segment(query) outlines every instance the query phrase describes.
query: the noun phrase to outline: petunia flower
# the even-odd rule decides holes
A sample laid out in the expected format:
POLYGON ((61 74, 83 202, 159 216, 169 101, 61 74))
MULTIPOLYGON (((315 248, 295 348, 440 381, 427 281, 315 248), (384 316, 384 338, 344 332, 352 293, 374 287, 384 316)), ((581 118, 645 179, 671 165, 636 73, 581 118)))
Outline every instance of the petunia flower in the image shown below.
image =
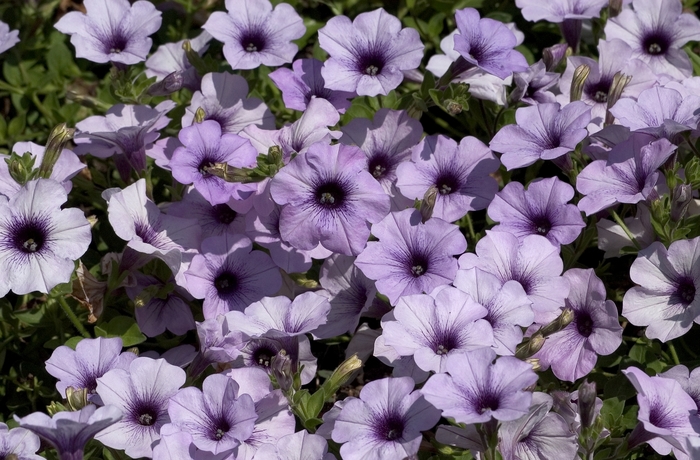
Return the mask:
POLYGON ((325 81, 321 73, 323 63, 314 58, 296 60, 292 65, 292 69, 280 68, 270 73, 269 77, 282 92, 282 98, 287 108, 301 111, 305 111, 310 101, 315 98, 323 98, 332 104, 339 113, 344 113, 351 105, 349 99, 355 96, 355 92, 329 89, 325 87, 325 81))
POLYGON ((443 135, 434 135, 424 139, 412 149, 411 161, 400 164, 397 169, 397 186, 403 195, 412 199, 422 199, 429 188, 435 186, 438 192, 432 216, 451 222, 461 218, 469 211, 486 209, 498 189, 497 182, 489 175, 498 169, 499 163, 489 148, 476 138, 469 136, 462 139, 459 143, 443 135))
POLYGON ((227 364, 240 356, 244 340, 242 333, 236 330, 230 330, 224 315, 219 315, 214 318, 209 318, 202 322, 197 322, 196 327, 199 343, 199 350, 188 370, 189 375, 197 376, 212 364, 227 364))
POLYGON ((402 356, 413 356, 418 366, 425 371, 445 372, 446 359, 452 355, 472 349, 492 346, 494 341, 493 332, 488 322, 483 319, 489 313, 484 307, 473 300, 471 296, 458 289, 447 286, 441 289, 437 289, 430 295, 420 294, 401 297, 393 310, 382 318, 382 333, 385 344, 392 347, 402 356))
POLYGON ((491 141, 489 145, 492 150, 503 153, 500 160, 508 170, 525 167, 534 164, 538 159, 553 160, 574 150, 579 143, 589 135, 586 129, 591 117, 590 109, 585 103, 578 101, 568 104, 563 108, 557 103, 546 103, 516 109, 516 125, 507 125, 500 129, 491 141))
POLYGON ((310 434, 307 430, 302 430, 296 433, 282 437, 274 444, 265 444, 259 448, 252 460, 335 460, 335 455, 327 453, 328 447, 326 440, 323 437, 316 434, 310 434))
POLYGON ((270 192, 276 203, 283 205, 279 224, 281 237, 297 249, 308 250, 315 248, 319 243, 326 249, 346 255, 357 255, 362 251, 369 236, 369 223, 376 223, 386 216, 390 208, 389 197, 378 182, 364 168, 365 156, 358 148, 344 145, 326 145, 318 143, 311 146, 305 154, 297 156, 274 177, 271 183, 270 192))
POLYGON ((559 74, 547 71, 545 63, 541 60, 533 64, 525 72, 515 72, 513 76, 513 81, 516 86, 511 93, 510 98, 513 101, 521 101, 529 105, 534 105, 555 102, 555 97, 553 93, 548 90, 558 84, 560 78, 559 74))
POLYGON ((638 133, 631 135, 629 139, 615 146, 610 152, 607 160, 596 160, 589 164, 577 177, 576 185, 579 192, 585 196, 578 203, 579 209, 589 215, 593 214, 619 203, 629 203, 634 204, 644 200, 648 200, 655 193, 654 188, 663 177, 658 169, 676 151, 676 146, 665 139, 657 139, 647 134, 638 133))
POLYGON ((35 454, 39 450, 41 441, 37 435, 24 428, 17 427, 10 430, 6 424, 0 422, 0 456, 9 459, 12 454, 18 460, 41 460, 45 458, 35 454))
POLYGON ((523 390, 537 381, 537 376, 530 365, 514 357, 507 356, 498 358, 494 364, 495 352, 489 348, 480 348, 447 357, 445 367, 446 373, 436 374, 430 377, 421 390, 427 401, 442 411, 442 417, 451 417, 458 423, 483 423, 492 420, 508 421, 517 419, 528 413, 533 393, 523 390))
POLYGON ((152 456, 152 444, 160 437, 159 432, 161 427, 170 421, 167 410, 169 400, 185 382, 185 372, 178 367, 169 364, 163 359, 156 360, 144 357, 139 357, 132 361, 128 370, 112 369, 103 376, 97 379, 97 393, 106 405, 114 405, 122 412, 123 417, 120 421, 97 434, 96 439, 109 447, 125 450, 126 455, 135 458, 152 456))
POLYGON ((362 388, 359 398, 347 398, 335 421, 332 436, 333 441, 343 444, 340 450, 343 460, 398 460, 416 455, 422 439, 421 431, 430 430, 440 418, 439 411, 426 402, 420 390, 413 391, 415 383, 408 376, 399 378, 386 378, 369 382, 362 388))
POLYGON ((19 30, 15 30, 11 31, 9 25, 1 21, 0 22, 0 53, 4 52, 16 45, 19 41, 19 30))
POLYGON ((451 283, 457 270, 457 262, 453 256, 463 253, 467 246, 466 239, 457 226, 433 217, 422 224, 420 213, 416 210, 408 209, 403 211, 391 213, 380 222, 372 226, 372 233, 380 241, 371 241, 357 259, 355 263, 368 278, 375 280, 378 291, 388 297, 392 305, 396 305, 401 296, 432 291, 435 287, 451 283))
POLYGON ((632 48, 631 58, 637 58, 649 64, 653 71, 657 74, 668 74, 675 79, 681 79, 692 75, 692 65, 687 55, 681 48, 690 41, 700 40, 700 20, 693 14, 683 13, 681 1, 677 0, 632 0, 633 9, 625 9, 617 16, 607 21, 604 31, 607 40, 620 39, 629 44, 632 48))
POLYGON ((565 305, 572 309, 574 314, 574 320, 562 330, 548 336, 542 348, 533 357, 539 359, 543 369, 551 367, 556 377, 562 380, 573 382, 586 375, 595 367, 597 355, 608 355, 614 352, 622 342, 622 327, 619 323, 617 308, 612 300, 606 300, 606 291, 603 282, 597 277, 592 269, 570 269, 562 276, 570 282, 570 290, 565 305))
POLYGON ((546 237, 555 246, 570 244, 577 238, 585 225, 577 206, 573 204, 566 204, 574 197, 574 189, 568 184, 554 177, 532 181, 526 191, 520 182, 514 181, 508 183, 503 190, 496 194, 487 211, 489 217, 498 223, 492 230, 509 232, 522 240, 526 236, 536 234, 546 237))
POLYGON ((226 203, 213 205, 192 186, 184 194, 181 201, 170 203, 167 209, 167 214, 177 217, 195 219, 201 228, 201 235, 202 239, 214 236, 219 236, 225 233, 238 234, 245 233, 246 214, 248 205, 239 200, 230 200, 226 203))
POLYGON ((582 20, 600 17, 600 12, 603 7, 607 5, 607 0, 552 0, 545 2, 539 2, 535 0, 516 0, 516 6, 519 7, 524 18, 529 21, 537 21, 544 20, 553 23, 559 23, 564 37, 569 46, 573 49, 578 48, 582 27, 582 20))
POLYGON ((214 12, 202 27, 216 39, 224 43, 223 53, 226 60, 233 69, 253 69, 261 65, 276 66, 291 62, 299 49, 292 41, 301 38, 306 30, 302 19, 290 4, 283 3, 277 4, 273 11, 271 3, 267 0, 225 0, 227 12, 214 12))
POLYGON ((38 179, 28 182, 8 201, 4 196, 0 196, 0 294, 4 296, 10 289, 16 294, 22 295, 37 291, 48 293, 58 284, 69 282, 75 267, 74 261, 81 257, 87 250, 91 240, 90 226, 82 210, 77 208, 61 209, 61 205, 67 201, 67 192, 61 184, 51 179, 38 179))
MULTIPOLYGON (((194 67, 190 63, 183 48, 184 40, 173 43, 168 43, 160 46, 145 62, 146 70, 145 72, 147 77, 156 77, 156 81, 158 82, 175 73, 181 76, 183 82, 182 86, 187 88, 194 92, 199 90, 201 78, 194 67)), ((209 41, 213 38, 204 30, 200 35, 189 40, 192 50, 201 55, 208 49, 209 41)))
POLYGON ((645 249, 641 250, 630 268, 630 279, 638 285, 628 290, 623 299, 622 315, 635 325, 647 327, 645 335, 650 338, 655 338, 664 342, 681 336, 688 332, 693 324, 700 316, 700 296, 695 294, 700 287, 700 271, 697 266, 700 255, 700 237, 689 240, 679 240, 672 243, 667 250, 660 242, 655 242, 645 249))
POLYGON ((186 288, 195 298, 204 299, 203 311, 205 319, 214 318, 218 315, 234 310, 243 310, 252 303, 277 292, 281 286, 281 276, 278 269, 267 254, 259 250, 252 251, 252 242, 243 235, 232 235, 227 233, 221 236, 209 238, 203 241, 201 247, 202 253, 195 256, 189 268, 184 274, 187 283, 186 288))
POLYGON ((418 67, 423 56, 424 45, 421 43, 418 32, 412 28, 402 28, 400 20, 386 12, 383 7, 369 12, 361 13, 351 22, 347 16, 337 16, 330 19, 325 26, 318 31, 320 47, 330 55, 321 71, 326 87, 333 90, 353 91, 362 96, 386 95, 400 84, 404 78, 403 71, 412 70, 418 67))
POLYGON ((201 90, 195 92, 192 97, 191 102, 181 120, 182 127, 193 125, 196 112, 200 107, 204 112, 206 120, 214 120, 220 124, 222 132, 238 134, 246 127, 253 124, 265 129, 274 129, 275 125, 274 118, 270 110, 264 102, 257 98, 247 98, 249 86, 245 79, 239 75, 227 73, 210 73, 203 76, 201 83, 201 90))
POLYGON ((60 460, 82 460, 84 448, 88 441, 108 427, 112 426, 123 418, 123 413, 118 407, 111 405, 98 408, 94 405, 90 404, 77 411, 61 411, 50 417, 44 413, 36 412, 21 418, 15 416, 16 421, 23 427, 32 431, 38 435, 57 450, 60 460))
POLYGON ((161 27, 162 15, 150 1, 138 1, 130 4, 128 0, 86 0, 84 4, 87 14, 76 11, 67 13, 54 25, 60 32, 71 35, 71 43, 76 47, 76 56, 98 63, 112 62, 127 65, 132 65, 145 60, 152 45, 151 35, 161 27))

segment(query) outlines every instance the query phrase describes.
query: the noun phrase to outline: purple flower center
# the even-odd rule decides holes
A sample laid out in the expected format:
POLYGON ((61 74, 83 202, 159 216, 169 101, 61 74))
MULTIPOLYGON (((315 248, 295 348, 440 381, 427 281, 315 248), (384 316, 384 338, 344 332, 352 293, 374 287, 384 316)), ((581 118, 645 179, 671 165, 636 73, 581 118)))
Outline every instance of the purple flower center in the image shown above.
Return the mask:
POLYGON ((412 254, 409 262, 410 268, 410 272, 413 277, 417 278, 425 274, 428 270, 429 266, 428 259, 425 255, 421 254, 412 254))
POLYGON ((435 185, 441 195, 447 195, 456 192, 459 188, 460 185, 458 177, 451 171, 444 171, 439 173, 439 174, 435 181, 435 185))
POLYGON ((227 225, 234 221, 238 214, 226 204, 218 204, 213 206, 212 213, 217 222, 227 225))
POLYGON ((253 361, 258 365, 267 368, 269 368, 271 364, 271 359, 276 355, 278 350, 274 350, 271 346, 262 345, 255 349, 253 356, 253 361))
POLYGON ((369 49, 362 51, 357 57, 357 71, 364 74, 374 77, 380 74, 385 66, 387 60, 383 50, 381 50, 378 46, 374 45, 369 49))
POLYGON ((212 428, 209 434, 211 439, 215 441, 220 441, 226 434, 230 429, 230 425, 226 419, 222 418, 218 418, 220 419, 215 420, 212 428))
POLYGON ((671 415, 669 408, 664 407, 664 405, 658 402, 655 402, 650 405, 649 410, 649 422, 653 425, 657 427, 666 428, 672 428, 675 424, 671 415))
POLYGON ((386 154, 382 153, 377 153, 370 158, 368 162, 368 171, 372 174, 375 179, 379 180, 385 177, 393 165, 389 158, 386 154))
POLYGON ((436 331, 431 341, 432 348, 435 353, 439 355, 446 355, 453 349, 457 348, 460 344, 457 335, 451 330, 444 330, 440 331, 436 331))
POLYGON ((125 50, 128 44, 128 37, 124 36, 121 30, 115 30, 108 36, 103 40, 103 49, 106 54, 112 54, 110 53, 118 54, 125 50))
POLYGON ((30 254, 38 252, 44 247, 48 234, 48 222, 40 218, 31 219, 23 218, 18 221, 14 221, 10 227, 10 232, 11 244, 19 251, 26 254, 30 254))
POLYGON ((131 415, 136 423, 140 425, 149 427, 154 425, 158 421, 159 411, 155 404, 149 401, 137 401, 135 405, 130 408, 131 415))
POLYGON ((594 327, 594 323, 589 313, 585 312, 577 312, 575 318, 576 328, 580 335, 587 338, 592 334, 594 327))
POLYGON ((209 177, 212 175, 208 172, 207 168, 209 168, 213 166, 217 161, 217 159, 208 157, 207 157, 202 158, 202 159, 197 167, 198 170, 203 177, 209 177))
POLYGON ((316 187, 315 193, 315 197, 317 204, 326 209, 335 209, 343 205, 346 197, 346 192, 343 186, 336 182, 326 182, 316 187))
POLYGON ((264 32, 261 28, 256 28, 244 31, 241 35, 239 39, 241 45, 245 51, 250 53, 257 52, 262 52, 266 48, 267 42, 267 38, 264 32))
POLYGON ((146 222, 141 221, 137 221, 135 224, 135 232, 137 236, 141 238, 144 243, 152 245, 152 246, 162 248, 167 246, 167 240, 159 234, 159 233, 154 227, 159 224, 154 222, 154 225, 150 225, 146 222))
POLYGON ((601 79, 597 82, 585 86, 585 91, 589 98, 593 100, 598 103, 607 103, 608 97, 609 92, 612 81, 609 79, 601 79))
POLYGON ((662 31, 653 31, 644 37, 642 43, 642 47, 645 53, 655 56, 665 54, 670 46, 670 41, 668 36, 662 31))
POLYGON ((229 271, 222 271, 214 280, 214 285, 220 297, 227 297, 231 295, 236 292, 238 287, 239 283, 238 277, 233 273, 229 271))
POLYGON ((544 236, 548 234, 552 227, 550 219, 546 216, 536 216, 531 220, 532 224, 532 230, 537 234, 544 236))
POLYGON ((487 391, 478 396, 475 406, 478 412, 481 414, 485 413, 487 411, 495 411, 499 409, 500 401, 497 394, 487 391))
POLYGON ((394 441, 402 437, 405 426, 402 418, 399 414, 393 413, 382 414, 375 426, 375 433, 380 440, 389 441, 394 441))
POLYGON ((696 293, 696 288, 693 279, 689 277, 682 277, 675 282, 676 288, 675 292, 671 296, 671 301, 677 304, 682 304, 680 305, 686 306, 690 305, 695 299, 696 293))

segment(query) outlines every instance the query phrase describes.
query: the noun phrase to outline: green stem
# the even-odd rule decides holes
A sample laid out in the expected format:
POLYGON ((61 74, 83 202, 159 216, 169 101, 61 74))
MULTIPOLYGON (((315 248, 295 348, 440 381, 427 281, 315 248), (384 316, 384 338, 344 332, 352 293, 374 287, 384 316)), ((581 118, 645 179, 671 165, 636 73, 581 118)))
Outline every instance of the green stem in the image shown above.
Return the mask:
POLYGON ((466 216, 466 221, 468 229, 469 235, 472 241, 472 245, 476 243, 477 239, 473 224, 471 217, 469 213, 468 212, 466 216))
POLYGON ((91 338, 90 333, 86 330, 84 326, 77 317, 63 296, 57 298, 59 303, 66 315, 83 337, 87 338, 91 338))
POLYGON ((674 346, 672 342, 670 340, 667 344, 670 353, 672 358, 675 365, 679 365, 680 361, 674 346))
POLYGON ((478 104, 481 114, 483 118, 483 125, 486 131, 489 138, 489 139, 493 138, 494 134, 493 131, 489 125, 488 120, 487 122, 486 110, 483 103, 483 100, 479 99, 478 104))
POLYGON ((610 210, 611 215, 617 224, 620 225, 623 230, 627 236, 632 242, 637 249, 640 250, 641 246, 636 239, 624 222, 620 217, 614 210, 610 210))

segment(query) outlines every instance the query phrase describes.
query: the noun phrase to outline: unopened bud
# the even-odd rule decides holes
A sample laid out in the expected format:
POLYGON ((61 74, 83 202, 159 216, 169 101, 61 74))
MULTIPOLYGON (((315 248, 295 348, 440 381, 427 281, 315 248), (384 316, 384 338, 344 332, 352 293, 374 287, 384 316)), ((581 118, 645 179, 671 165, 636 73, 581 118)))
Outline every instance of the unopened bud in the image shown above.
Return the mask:
POLYGON ((436 185, 432 185, 425 193, 420 205, 420 211, 422 218, 422 222, 424 223, 432 217, 437 196, 439 191, 436 185))
POLYGON ((198 124, 203 122, 206 118, 206 114, 205 110, 201 107, 200 107, 196 110, 194 118, 194 123, 198 124))
POLYGON ((546 340, 544 336, 541 333, 537 332, 525 342, 521 344, 516 347, 515 357, 523 360, 532 356, 538 352, 543 346, 546 340))
POLYGON ((609 110, 616 104, 625 88, 632 79, 632 76, 625 75, 618 71, 614 76, 607 97, 607 107, 605 123, 606 126, 613 124, 615 116, 609 110))
POLYGON ((444 101, 444 105, 446 112, 452 116, 455 116, 459 114, 463 111, 463 105, 454 100, 450 99, 444 101))
POLYGON ((181 89, 184 84, 184 71, 174 71, 160 81, 155 83, 148 88, 148 94, 152 96, 164 96, 169 95, 181 89))
POLYGON ((23 185, 32 178, 32 174, 35 158, 28 152, 24 153, 21 157, 13 152, 10 157, 4 159, 8 166, 9 173, 13 180, 19 184, 23 185))
POLYGON ((543 61, 548 72, 552 71, 564 60, 571 54, 571 50, 566 43, 562 43, 543 49, 543 61))
POLYGON ((39 168, 38 176, 41 178, 49 178, 58 159, 67 143, 72 139, 76 129, 68 128, 65 123, 61 123, 53 129, 49 136, 43 159, 39 168))
POLYGON ((562 330, 567 326, 573 321, 575 316, 572 308, 566 307, 562 312, 555 320, 540 329, 539 333, 546 337, 562 330))
POLYGON ((608 9, 608 20, 615 17, 621 13, 623 5, 623 0, 609 0, 608 9))
POLYGON ((672 190, 672 197, 670 217, 672 221, 677 222, 681 220, 686 213, 690 203, 693 199, 692 194, 692 187, 688 184, 679 184, 672 190))
MULTIPOLYGON (((68 410, 62 403, 54 401, 53 401, 47 406, 46 406, 48 414, 52 416, 59 412, 68 411, 68 410)), ((7 459, 10 457, 4 457, 7 459)))
POLYGON ((575 69, 572 81, 570 93, 570 102, 579 101, 582 95, 585 83, 590 73, 591 69, 589 65, 582 64, 575 69))
POLYGON ((74 411, 79 410, 88 405, 88 401, 87 397, 88 393, 88 388, 76 389, 72 387, 68 387, 66 390, 66 406, 69 410, 74 411))
POLYGON ((595 382, 589 382, 586 380, 581 383, 578 389, 578 411, 580 415, 581 427, 583 429, 591 427, 595 419, 597 391, 595 382))
POLYGON ((357 354, 354 354, 339 365, 333 372, 326 382, 324 382, 324 386, 328 386, 326 394, 335 394, 341 386, 345 384, 350 376, 358 369, 362 368, 362 361, 358 358, 357 354))
POLYGON ((292 389, 294 373, 292 369, 292 361, 291 359, 284 349, 281 349, 272 359, 270 369, 278 384, 281 390, 285 393, 292 389))

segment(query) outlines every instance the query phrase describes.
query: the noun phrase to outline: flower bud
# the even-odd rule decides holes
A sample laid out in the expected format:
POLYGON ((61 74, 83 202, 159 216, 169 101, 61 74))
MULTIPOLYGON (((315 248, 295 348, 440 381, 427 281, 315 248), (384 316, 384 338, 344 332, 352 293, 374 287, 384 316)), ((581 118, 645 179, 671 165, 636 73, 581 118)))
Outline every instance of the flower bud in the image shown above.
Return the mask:
POLYGON ((87 388, 77 389, 72 388, 74 387, 68 387, 66 390, 66 406, 69 410, 74 411, 79 410, 88 405, 89 402, 87 398, 88 392, 87 388))
POLYGON ((570 102, 572 102, 580 100, 582 95, 585 83, 590 73, 591 69, 589 65, 582 64, 575 69, 572 81, 570 93, 570 102))
POLYGON ((619 99, 624 89, 633 77, 625 75, 618 71, 614 76, 607 97, 607 107, 605 123, 606 126, 614 123, 614 115, 609 111, 619 99))
POLYGON ((202 123, 206 118, 206 113, 202 107, 200 107, 196 110, 194 118, 194 123, 202 123))
POLYGON ((422 222, 424 223, 432 217, 433 212, 436 200, 438 194, 438 190, 436 186, 432 185, 425 193, 420 205, 420 211, 422 218, 422 222))
POLYGON ((589 382, 585 379, 580 385, 578 389, 578 411, 580 415, 581 424, 581 428, 584 429, 591 427, 595 419, 597 391, 595 382, 589 382))
POLYGON ((572 308, 566 307, 562 312, 555 320, 540 329, 539 333, 546 337, 562 330, 571 323, 574 319, 574 313, 572 308))
POLYGON ((543 61, 545 64, 546 71, 553 72, 556 67, 571 54, 571 50, 566 43, 562 43, 543 49, 543 61))
POLYGON ((539 331, 532 336, 525 342, 521 344, 516 347, 515 357, 523 360, 532 356, 538 352, 543 346, 546 340, 546 339, 539 331))
POLYGON ((49 178, 53 170, 54 166, 59 158, 66 144, 72 139, 76 129, 68 128, 65 123, 61 123, 53 129, 49 136, 43 159, 39 168, 39 172, 38 174, 40 178, 49 178))
POLYGON ((679 184, 672 190, 672 197, 670 217, 672 221, 677 222, 681 220, 685 215, 689 205, 693 198, 692 195, 692 187, 688 184, 679 184))
POLYGON ((609 0, 608 11, 608 20, 615 17, 620 14, 621 11, 623 6, 623 0, 609 0))
POLYGON ((174 71, 168 75, 162 80, 150 86, 147 91, 150 96, 167 96, 181 89, 184 84, 184 71, 174 71))
POLYGON ((291 388, 292 390, 294 373, 292 369, 292 360, 284 349, 281 349, 272 359, 270 369, 278 384, 283 393, 287 393, 291 388))

